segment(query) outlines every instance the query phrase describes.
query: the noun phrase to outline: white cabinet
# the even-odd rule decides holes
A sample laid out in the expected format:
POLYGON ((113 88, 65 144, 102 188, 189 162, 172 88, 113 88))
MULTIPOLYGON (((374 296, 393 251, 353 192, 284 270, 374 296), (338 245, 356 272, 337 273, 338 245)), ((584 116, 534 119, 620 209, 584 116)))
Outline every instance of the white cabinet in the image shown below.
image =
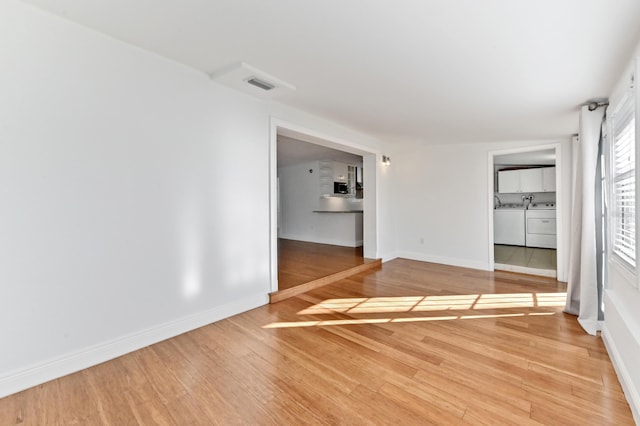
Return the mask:
POLYGON ((520 192, 520 175, 519 170, 508 170, 504 171, 498 171, 498 193, 515 193, 520 192))
POLYGON ((355 194, 356 184, 356 166, 351 165, 347 165, 347 181, 349 194, 355 194))
POLYGON ((555 179, 555 167, 546 167, 542 168, 536 168, 513 170, 498 171, 498 193, 515 193, 556 192, 555 179))
POLYGON ((556 167, 548 167, 546 168, 542 168, 542 177, 543 187, 542 192, 556 192, 556 167))
POLYGON ((333 169, 333 162, 329 161, 319 161, 319 194, 322 198, 322 196, 329 196, 333 195, 334 190, 333 169))
POLYGON ((318 161, 319 177, 319 194, 321 197, 326 196, 334 196, 334 182, 342 182, 347 184, 348 190, 347 196, 355 196, 356 166, 338 162, 326 160, 318 161))
POLYGON ((542 169, 538 168, 533 168, 531 169, 527 169, 519 170, 520 174, 520 192, 524 192, 528 193, 535 192, 542 192, 542 169))
POLYGON ((343 163, 335 162, 333 162, 333 172, 334 182, 345 182, 345 184, 348 180, 348 165, 343 163))

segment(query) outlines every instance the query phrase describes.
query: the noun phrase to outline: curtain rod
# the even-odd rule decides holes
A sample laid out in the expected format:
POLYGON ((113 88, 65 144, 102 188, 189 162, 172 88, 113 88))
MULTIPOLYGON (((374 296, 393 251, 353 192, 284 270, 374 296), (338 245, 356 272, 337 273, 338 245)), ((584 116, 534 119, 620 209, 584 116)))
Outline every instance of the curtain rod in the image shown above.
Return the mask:
POLYGON ((608 106, 609 104, 608 100, 602 100, 600 101, 595 101, 587 102, 581 105, 582 106, 588 106, 589 111, 593 111, 600 107, 604 106, 608 106))

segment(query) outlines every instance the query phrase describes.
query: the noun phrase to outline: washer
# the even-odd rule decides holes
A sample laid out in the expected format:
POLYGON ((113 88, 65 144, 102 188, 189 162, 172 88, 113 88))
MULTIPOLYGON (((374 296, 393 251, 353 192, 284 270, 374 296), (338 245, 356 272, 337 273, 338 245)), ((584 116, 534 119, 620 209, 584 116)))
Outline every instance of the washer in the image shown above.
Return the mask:
POLYGON ((525 246, 525 212, 524 205, 510 204, 497 206, 494 211, 494 244, 525 246))

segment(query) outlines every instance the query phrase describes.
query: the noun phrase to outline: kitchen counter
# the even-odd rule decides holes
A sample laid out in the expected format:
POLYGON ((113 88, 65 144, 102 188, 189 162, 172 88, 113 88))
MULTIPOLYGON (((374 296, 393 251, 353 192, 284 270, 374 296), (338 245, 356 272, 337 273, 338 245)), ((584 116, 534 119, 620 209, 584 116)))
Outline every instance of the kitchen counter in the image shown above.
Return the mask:
POLYGON ((313 213, 363 213, 363 210, 342 210, 336 211, 318 210, 314 210, 313 213))

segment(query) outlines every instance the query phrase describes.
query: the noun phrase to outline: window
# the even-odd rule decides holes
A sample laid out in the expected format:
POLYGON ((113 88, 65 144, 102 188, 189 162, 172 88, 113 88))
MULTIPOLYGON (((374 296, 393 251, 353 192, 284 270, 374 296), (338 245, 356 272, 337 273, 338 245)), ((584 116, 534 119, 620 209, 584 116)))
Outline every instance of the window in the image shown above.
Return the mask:
POLYGON ((611 208, 612 218, 612 252, 630 266, 636 268, 636 204, 635 175, 636 164, 635 145, 635 98, 630 92, 615 111, 611 121, 612 131, 612 204, 611 208))

